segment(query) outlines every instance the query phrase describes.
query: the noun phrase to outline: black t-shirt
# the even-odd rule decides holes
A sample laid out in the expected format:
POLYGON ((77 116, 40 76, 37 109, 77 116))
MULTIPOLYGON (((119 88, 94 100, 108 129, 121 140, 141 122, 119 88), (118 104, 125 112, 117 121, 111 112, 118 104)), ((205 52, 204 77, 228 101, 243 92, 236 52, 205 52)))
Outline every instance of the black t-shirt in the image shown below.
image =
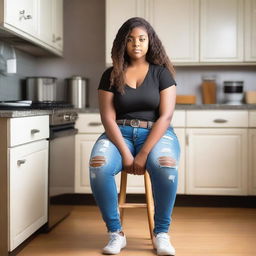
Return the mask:
POLYGON ((176 83, 168 69, 162 66, 150 64, 149 69, 144 80, 140 86, 136 89, 131 87, 127 85, 125 87, 125 94, 123 95, 119 92, 115 86, 110 86, 110 77, 113 67, 109 68, 103 73, 98 89, 114 93, 114 105, 116 112, 116 119, 136 119, 150 121, 156 121, 159 117, 160 91, 169 87, 176 84, 176 83))

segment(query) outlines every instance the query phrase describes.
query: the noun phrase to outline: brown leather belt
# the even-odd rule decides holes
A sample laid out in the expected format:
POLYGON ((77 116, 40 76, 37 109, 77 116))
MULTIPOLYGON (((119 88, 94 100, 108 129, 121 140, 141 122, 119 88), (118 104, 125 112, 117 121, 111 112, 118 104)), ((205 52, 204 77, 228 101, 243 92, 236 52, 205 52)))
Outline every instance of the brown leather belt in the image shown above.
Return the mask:
POLYGON ((117 122, 115 123, 123 125, 131 126, 135 128, 149 128, 149 129, 153 126, 154 122, 150 121, 144 121, 136 119, 130 119, 132 120, 124 119, 120 119, 115 121, 117 122))

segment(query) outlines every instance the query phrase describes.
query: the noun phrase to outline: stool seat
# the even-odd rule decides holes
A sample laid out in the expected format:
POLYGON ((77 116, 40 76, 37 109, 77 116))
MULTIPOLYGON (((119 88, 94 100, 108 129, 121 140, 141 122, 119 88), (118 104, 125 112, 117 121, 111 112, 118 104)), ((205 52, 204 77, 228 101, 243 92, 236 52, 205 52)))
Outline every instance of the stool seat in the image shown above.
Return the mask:
POLYGON ((146 203, 126 203, 126 199, 127 179, 127 173, 124 171, 122 171, 121 176, 120 190, 119 199, 119 207, 121 223, 123 223, 123 219, 124 211, 125 208, 147 208, 148 222, 150 235, 152 243, 153 243, 153 238, 154 218, 154 206, 152 190, 151 184, 150 177, 147 171, 145 172, 144 177, 145 194, 146 198, 146 203))

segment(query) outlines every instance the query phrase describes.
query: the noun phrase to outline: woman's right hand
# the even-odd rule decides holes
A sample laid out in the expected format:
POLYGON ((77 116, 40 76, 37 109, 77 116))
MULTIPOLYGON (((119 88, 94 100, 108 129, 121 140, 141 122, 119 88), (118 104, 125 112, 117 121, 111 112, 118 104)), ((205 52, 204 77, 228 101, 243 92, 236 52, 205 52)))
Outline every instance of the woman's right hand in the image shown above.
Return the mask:
POLYGON ((127 153, 122 156, 123 170, 128 173, 133 174, 134 174, 133 165, 134 159, 133 155, 129 152, 130 153, 127 153))

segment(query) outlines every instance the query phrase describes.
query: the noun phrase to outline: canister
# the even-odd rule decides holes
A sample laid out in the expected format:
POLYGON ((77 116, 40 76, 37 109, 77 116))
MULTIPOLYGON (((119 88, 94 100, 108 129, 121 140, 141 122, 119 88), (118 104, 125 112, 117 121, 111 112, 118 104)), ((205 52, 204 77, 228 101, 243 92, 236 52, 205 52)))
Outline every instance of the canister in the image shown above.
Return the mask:
POLYGON ((67 94, 68 102, 74 105, 75 108, 85 108, 89 107, 89 96, 88 79, 85 78, 81 76, 71 76, 73 77, 67 79, 67 94))

